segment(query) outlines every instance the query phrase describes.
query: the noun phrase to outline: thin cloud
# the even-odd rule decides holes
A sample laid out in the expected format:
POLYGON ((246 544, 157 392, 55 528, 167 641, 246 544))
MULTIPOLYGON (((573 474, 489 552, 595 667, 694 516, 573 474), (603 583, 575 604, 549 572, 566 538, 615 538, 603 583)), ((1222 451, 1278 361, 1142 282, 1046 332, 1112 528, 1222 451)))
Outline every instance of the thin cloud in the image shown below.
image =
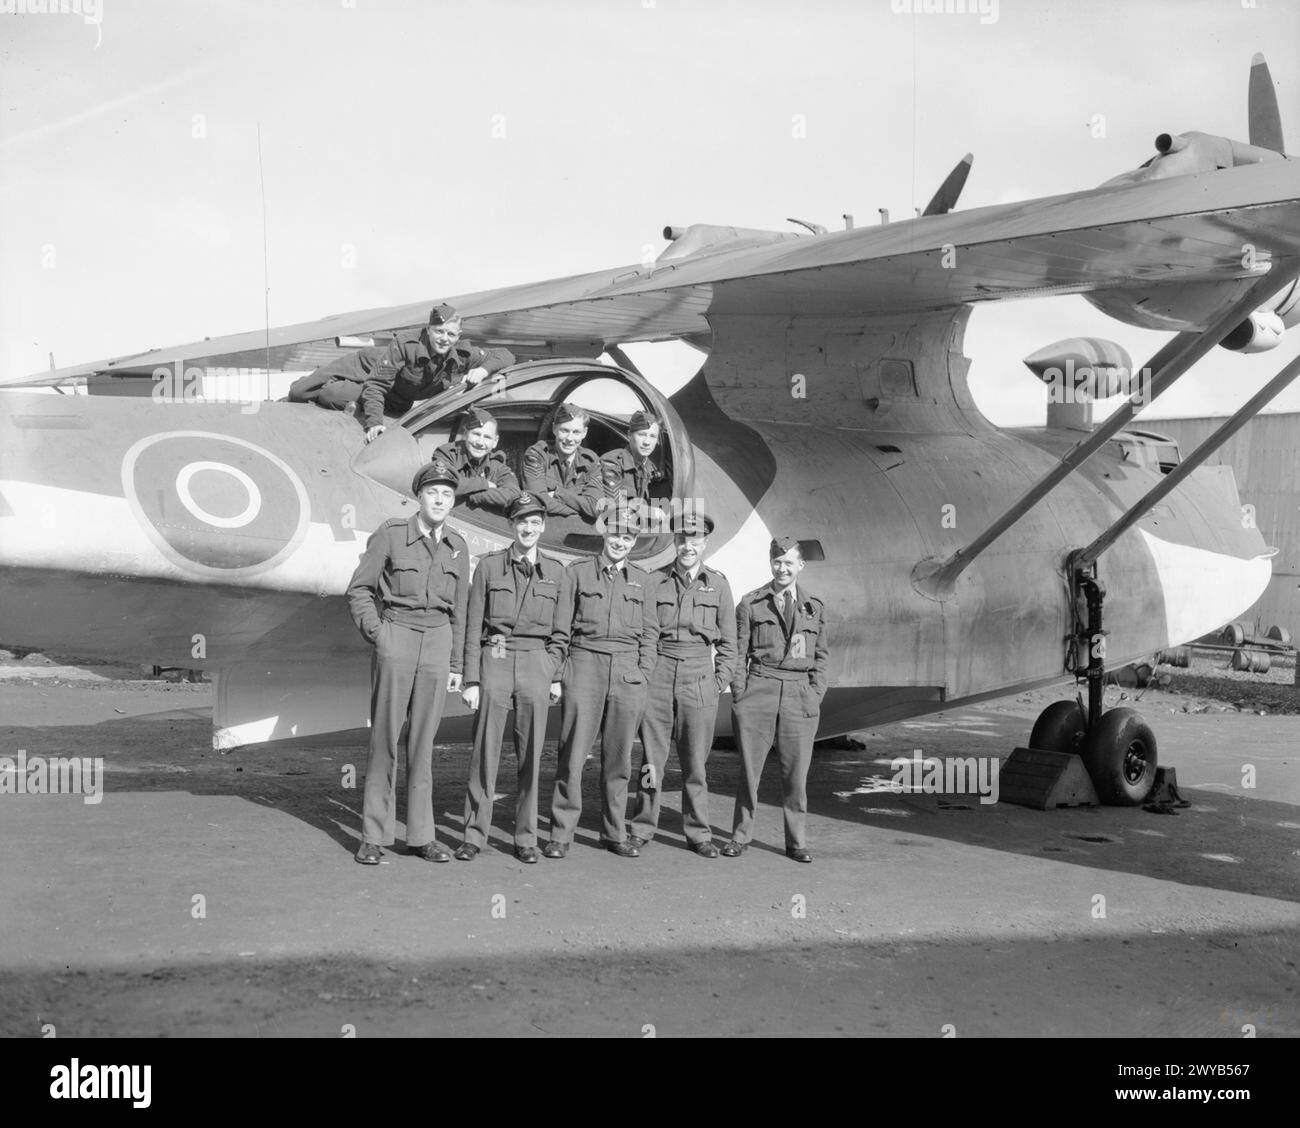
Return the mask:
POLYGON ((89 107, 59 120, 35 127, 24 132, 0 139, 0 151, 5 151, 31 141, 43 139, 64 130, 83 124, 182 83, 187 80, 212 71, 220 65, 220 60, 209 60, 154 83, 89 107))

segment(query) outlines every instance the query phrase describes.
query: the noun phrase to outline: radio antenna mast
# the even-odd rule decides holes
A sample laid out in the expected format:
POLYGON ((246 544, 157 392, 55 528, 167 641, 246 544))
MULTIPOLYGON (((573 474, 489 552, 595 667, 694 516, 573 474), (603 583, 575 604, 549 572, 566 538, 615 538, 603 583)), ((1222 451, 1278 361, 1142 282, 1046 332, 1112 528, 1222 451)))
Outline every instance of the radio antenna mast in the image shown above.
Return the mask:
POLYGON ((265 352, 266 400, 270 400, 270 361, 269 274, 268 246, 265 189, 260 128, 260 120, 257 124, 257 143, 263 236, 264 298, 265 352))

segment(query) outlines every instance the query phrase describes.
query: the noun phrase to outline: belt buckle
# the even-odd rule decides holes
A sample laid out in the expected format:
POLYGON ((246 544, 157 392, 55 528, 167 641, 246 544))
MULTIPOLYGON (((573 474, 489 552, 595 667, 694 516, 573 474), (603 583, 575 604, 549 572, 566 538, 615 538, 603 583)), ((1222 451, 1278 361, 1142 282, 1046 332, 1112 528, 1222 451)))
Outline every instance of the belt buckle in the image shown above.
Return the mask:
POLYGON ((489 642, 493 656, 499 659, 505 657, 505 645, 507 636, 503 634, 497 633, 489 637, 489 642))

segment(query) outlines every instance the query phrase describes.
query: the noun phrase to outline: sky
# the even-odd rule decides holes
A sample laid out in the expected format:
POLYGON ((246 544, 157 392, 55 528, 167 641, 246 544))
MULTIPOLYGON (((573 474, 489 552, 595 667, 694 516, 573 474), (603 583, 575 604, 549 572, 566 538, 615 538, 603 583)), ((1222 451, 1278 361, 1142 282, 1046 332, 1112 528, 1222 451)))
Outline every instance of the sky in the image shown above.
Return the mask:
MULTIPOLYGON (((1273 71, 1288 148, 1300 153, 1300 4, 1292 0, 969 0, 953 12, 905 12, 906 0, 444 0, 66 1, 58 13, 59 0, 0 0, 0 52, 0 375, 70 364, 259 327, 277 325, 636 262, 663 249, 662 227, 699 222, 786 230, 789 215, 839 228, 847 211, 862 225, 922 208, 954 163, 969 150, 976 159, 959 208, 1083 190, 1148 159, 1156 133, 1198 130, 1246 140, 1246 83, 1252 54, 1264 50, 1273 71)), ((1118 324, 1077 297, 980 304, 965 336, 975 401, 996 424, 1041 424, 1047 394, 1020 359, 1058 338, 1095 335, 1119 341, 1140 366, 1168 336, 1118 324)), ((1300 331, 1274 351, 1247 358, 1218 349, 1141 417, 1228 414, 1300 350, 1300 331)), ((629 354, 668 392, 694 372, 700 356, 682 344, 632 346, 629 354)), ((1272 406, 1300 411, 1300 386, 1292 386, 1272 406)))

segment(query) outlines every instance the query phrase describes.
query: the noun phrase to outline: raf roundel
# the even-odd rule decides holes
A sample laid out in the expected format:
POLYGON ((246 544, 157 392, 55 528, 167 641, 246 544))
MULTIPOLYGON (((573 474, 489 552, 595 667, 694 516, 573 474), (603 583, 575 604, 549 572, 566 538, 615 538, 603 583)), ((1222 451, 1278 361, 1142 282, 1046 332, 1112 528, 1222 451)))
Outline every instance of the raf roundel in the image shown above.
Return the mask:
POLYGON ((121 483, 133 513, 155 546, 175 564, 189 572, 230 579, 247 577, 276 567, 302 543, 310 519, 310 502, 302 481, 287 463, 271 452, 246 440, 202 431, 179 431, 152 435, 138 441, 124 454, 121 483))

